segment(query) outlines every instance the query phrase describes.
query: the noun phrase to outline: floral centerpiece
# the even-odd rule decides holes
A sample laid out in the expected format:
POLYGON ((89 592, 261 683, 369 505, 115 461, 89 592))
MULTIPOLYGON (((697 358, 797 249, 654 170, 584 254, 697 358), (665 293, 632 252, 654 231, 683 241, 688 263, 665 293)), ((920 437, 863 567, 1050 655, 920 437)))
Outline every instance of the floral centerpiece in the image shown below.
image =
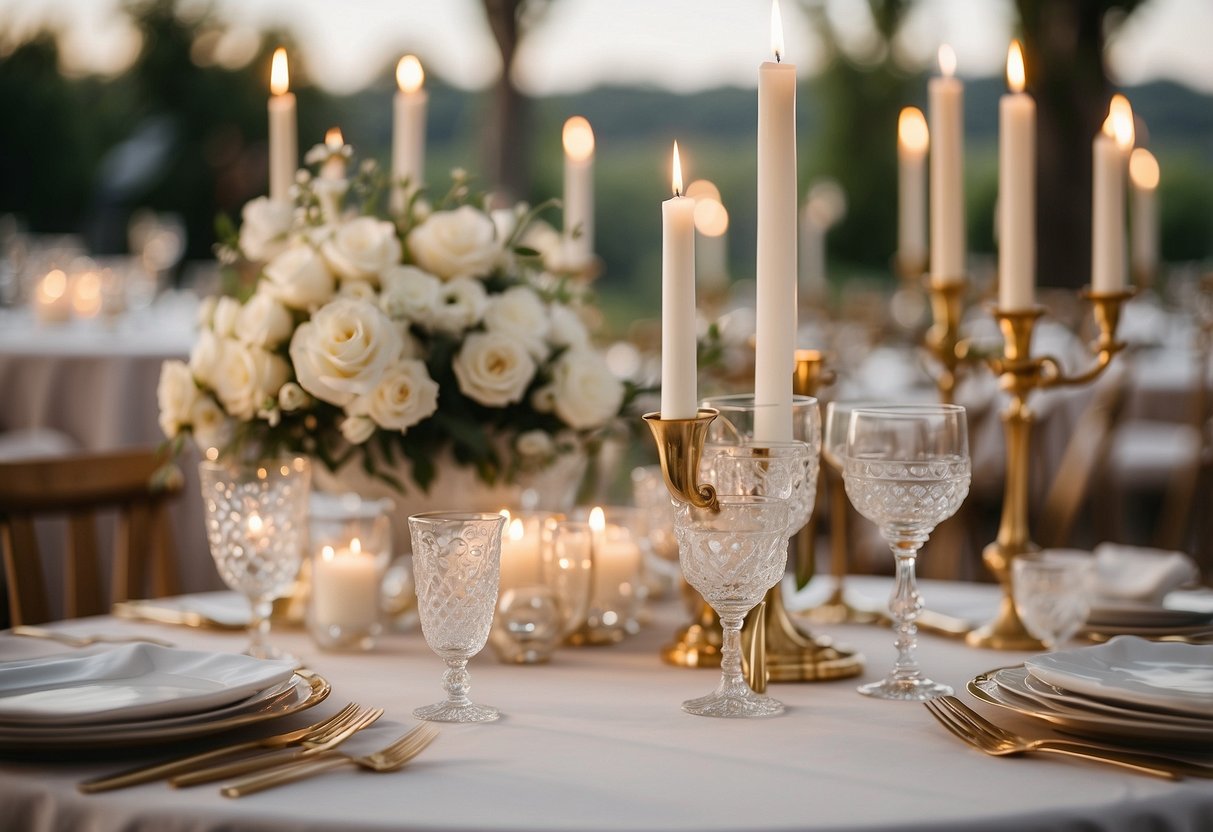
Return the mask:
POLYGON ((465 173, 454 170, 450 192, 432 202, 416 189, 398 216, 384 210, 386 178, 368 161, 351 179, 344 176, 350 148, 319 145, 307 157, 321 172, 299 171, 290 205, 258 197, 245 206, 238 234, 233 228, 217 249, 222 262, 256 276, 244 290, 202 303, 199 334, 188 362, 166 361, 158 389, 161 428, 178 448, 190 435, 209 456, 305 453, 334 471, 359 457, 362 469, 405 491, 397 463, 408 460, 412 482, 426 490, 446 454, 490 483, 551 463, 563 451, 578 448, 620 413, 627 391, 592 345, 585 319, 589 301, 584 284, 561 266, 562 236, 525 205, 492 212, 470 191, 465 173))

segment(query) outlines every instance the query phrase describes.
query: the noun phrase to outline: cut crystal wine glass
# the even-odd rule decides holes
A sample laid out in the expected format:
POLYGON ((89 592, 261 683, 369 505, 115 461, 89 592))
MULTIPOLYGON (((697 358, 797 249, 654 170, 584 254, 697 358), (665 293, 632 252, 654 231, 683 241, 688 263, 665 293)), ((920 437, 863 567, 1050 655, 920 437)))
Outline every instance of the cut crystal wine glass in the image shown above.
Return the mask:
POLYGON ((1095 560, 1090 553, 1071 550, 1046 550, 1033 555, 1026 555, 1015 558, 1012 564, 1012 595, 1019 616, 1029 633, 1051 650, 1072 637, 1084 624, 1090 612, 1091 600, 1095 585, 1095 560))
POLYGON ((721 682, 712 694, 683 702, 682 709, 692 714, 716 717, 758 717, 776 715, 784 710, 781 702, 752 691, 742 675, 740 631, 744 617, 782 577, 787 557, 786 537, 790 514, 788 501, 770 497, 742 495, 718 495, 720 511, 679 504, 676 510, 676 534, 679 540, 681 566, 686 579, 719 614, 724 632, 721 682))
POLYGON ((469 697, 469 674, 466 668, 468 660, 484 648, 492 623, 498 595, 501 534, 506 520, 501 514, 464 512, 430 512, 410 516, 408 520, 412 545, 419 614, 425 641, 448 665, 443 679, 447 700, 414 710, 414 716, 431 721, 458 722, 484 722, 498 719, 499 711, 495 708, 474 704, 469 697))
POLYGON ((878 526, 896 558, 896 582, 890 601, 898 654, 893 670, 885 679, 859 687, 862 694, 884 699, 920 701, 953 693, 951 688, 923 677, 916 660, 916 620, 924 606, 916 585, 915 564, 917 553, 937 524, 954 514, 968 494, 970 479, 966 415, 963 406, 935 404, 929 405, 894 405, 852 410, 849 424, 844 471, 845 491, 857 511, 878 526))
POLYGON ((762 442, 751 440, 746 444, 736 445, 706 444, 701 458, 700 475, 702 480, 715 486, 718 493, 775 497, 788 501, 790 514, 787 536, 793 535, 807 524, 814 505, 817 481, 817 467, 816 455, 808 443, 794 440, 785 442, 762 442))
POLYGON ((285 595, 292 587, 299 570, 307 540, 307 516, 311 465, 303 457, 238 464, 203 461, 199 466, 208 542, 220 576, 228 587, 245 595, 251 605, 250 643, 245 653, 260 658, 291 658, 267 643, 273 600, 285 595))

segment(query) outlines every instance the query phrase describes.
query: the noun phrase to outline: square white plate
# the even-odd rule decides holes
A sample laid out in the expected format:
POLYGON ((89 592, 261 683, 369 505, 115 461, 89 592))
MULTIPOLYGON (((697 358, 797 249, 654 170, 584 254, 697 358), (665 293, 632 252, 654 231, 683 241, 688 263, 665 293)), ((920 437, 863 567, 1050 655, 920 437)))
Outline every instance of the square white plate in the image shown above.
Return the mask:
POLYGON ((48 724, 75 725, 142 719, 198 712, 226 705, 288 680, 294 671, 292 662, 269 661, 242 655, 179 650, 139 642, 88 656, 60 656, 0 664, 0 720, 48 724))

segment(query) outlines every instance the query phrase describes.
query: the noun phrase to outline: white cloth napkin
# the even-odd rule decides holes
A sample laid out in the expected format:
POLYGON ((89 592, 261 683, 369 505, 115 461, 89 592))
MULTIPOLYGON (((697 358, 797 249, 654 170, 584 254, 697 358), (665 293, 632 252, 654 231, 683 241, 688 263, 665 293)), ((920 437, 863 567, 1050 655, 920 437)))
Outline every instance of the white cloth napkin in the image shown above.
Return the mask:
POLYGON ((1199 573, 1195 562, 1184 553, 1110 543, 1102 543, 1095 548, 1096 592, 1100 600, 1113 601, 1129 601, 1158 604, 1169 591, 1197 579, 1199 573))

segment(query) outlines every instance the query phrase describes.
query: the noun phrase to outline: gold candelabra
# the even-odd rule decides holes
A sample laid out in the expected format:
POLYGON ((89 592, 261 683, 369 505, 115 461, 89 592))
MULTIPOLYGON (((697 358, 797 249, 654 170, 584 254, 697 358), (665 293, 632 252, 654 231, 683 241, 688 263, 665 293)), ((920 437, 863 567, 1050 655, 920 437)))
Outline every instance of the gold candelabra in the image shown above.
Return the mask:
POLYGON ((1005 338, 1002 355, 989 359, 990 367, 1012 399, 1002 416, 1006 438, 1006 465, 1004 499, 997 538, 983 550, 983 561, 1000 583, 1003 593, 998 614, 992 621, 969 633, 966 639, 970 645, 998 649, 1034 650, 1043 646, 1027 633, 1015 610, 1011 584, 1012 562, 1017 557, 1037 551, 1039 547, 1031 541, 1028 520, 1028 497, 1030 454, 1030 433, 1033 415, 1027 401, 1033 390, 1085 384, 1097 378, 1125 346, 1115 338, 1123 304, 1134 295, 1133 290, 1099 293, 1087 290, 1082 294, 1091 304, 1099 332, 1093 347, 1095 355, 1094 364, 1083 372, 1067 376, 1057 359, 1051 356, 1033 356, 1031 347, 1034 326, 1045 310, 1039 306, 1021 310, 995 309, 993 313, 1005 338))
POLYGON ((968 342, 960 337, 960 326, 963 315, 966 284, 964 280, 944 280, 929 275, 925 280, 932 310, 933 323, 925 337, 925 346, 942 367, 936 381, 942 403, 953 403, 959 373, 968 356, 968 342))

